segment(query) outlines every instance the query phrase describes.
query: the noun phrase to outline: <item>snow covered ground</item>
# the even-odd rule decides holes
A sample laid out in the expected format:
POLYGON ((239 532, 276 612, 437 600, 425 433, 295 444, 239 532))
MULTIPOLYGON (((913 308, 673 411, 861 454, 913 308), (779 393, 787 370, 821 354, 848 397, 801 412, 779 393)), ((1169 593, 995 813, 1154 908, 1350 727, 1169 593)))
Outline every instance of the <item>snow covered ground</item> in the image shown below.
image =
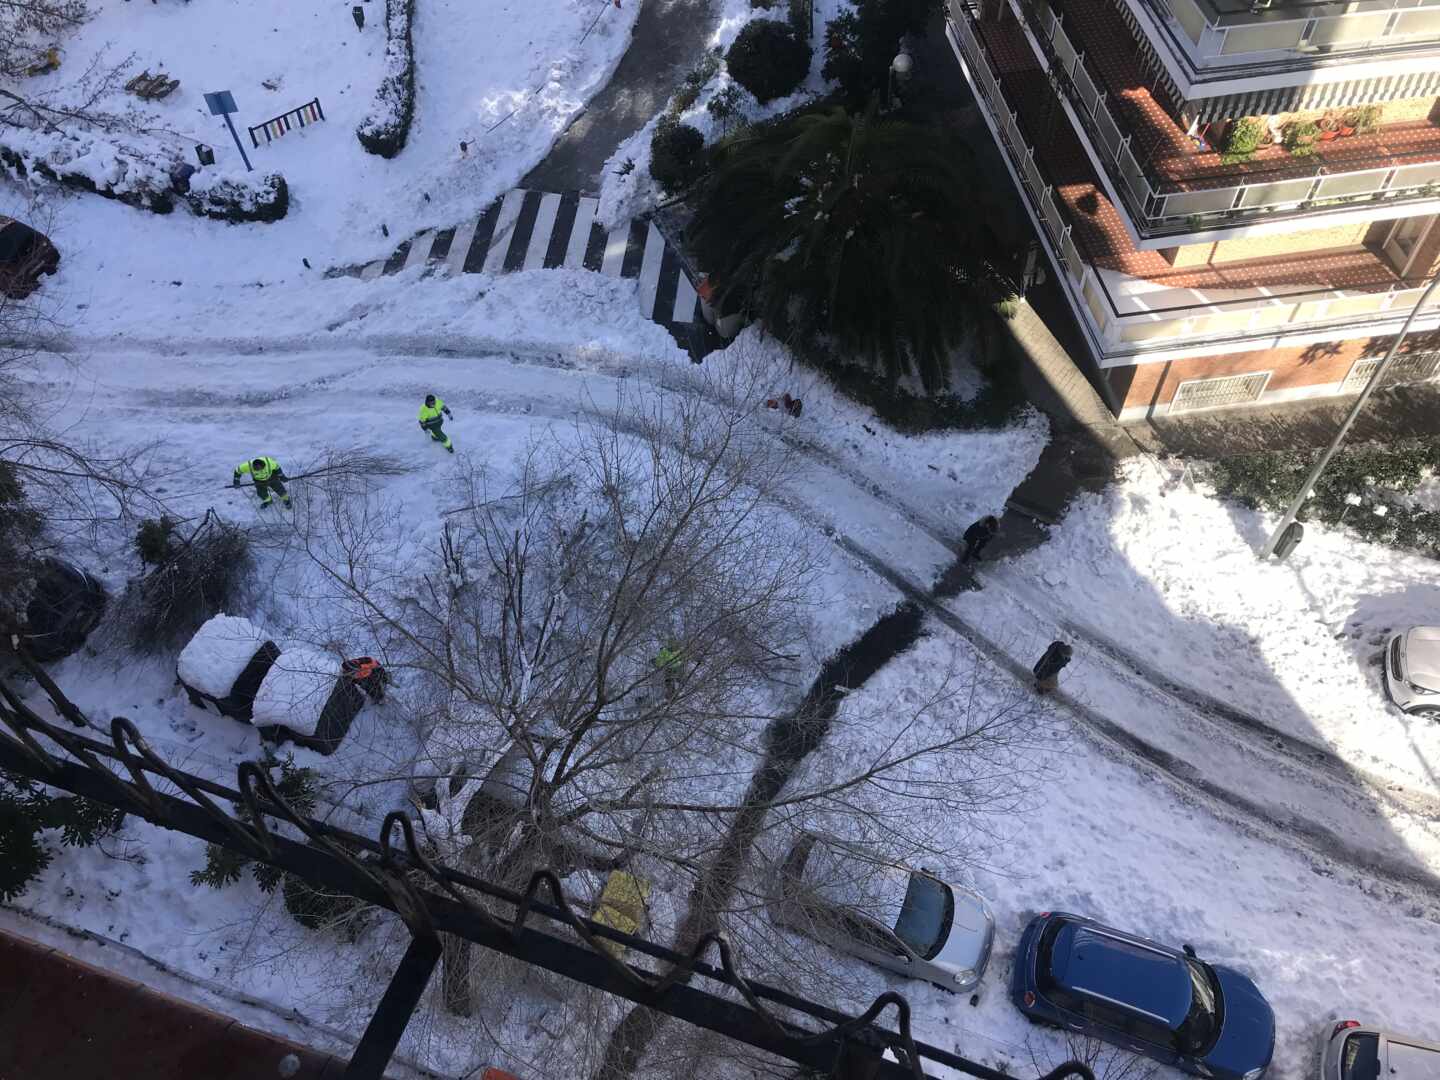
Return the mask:
POLYGON ((392 161, 366 153, 354 135, 381 81, 385 4, 367 5, 367 27, 357 33, 347 5, 221 0, 206 5, 94 0, 95 17, 64 40, 62 68, 25 84, 30 93, 65 85, 98 53, 112 64, 134 54, 134 71, 163 69, 181 85, 162 101, 147 104, 120 91, 97 104, 112 111, 133 105, 158 140, 193 162, 193 142, 213 146, 219 170, 244 170, 222 118, 210 116, 202 94, 228 88, 240 109, 233 119, 256 171, 282 173, 290 185, 292 204, 286 219, 264 227, 233 227, 180 212, 162 217, 91 198, 50 200, 55 219, 49 227, 64 255, 58 283, 82 303, 113 290, 123 299, 177 279, 230 287, 289 279, 296 288, 309 277, 300 260, 307 257, 315 270, 387 252, 395 239, 424 227, 447 226, 474 215, 515 184, 541 157, 589 98, 603 87, 627 46, 640 3, 616 6, 609 0, 438 0, 418 5, 412 33, 417 66, 415 116, 406 148, 392 161), (246 129, 319 97, 326 119, 252 149, 246 129))
MULTIPOLYGON (((411 270, 373 282, 321 278, 325 265, 378 255, 413 230, 469 217, 521 178, 621 56, 641 0, 554 0, 422 3, 414 30, 420 82, 410 146, 391 163, 363 154, 353 134, 380 77, 379 18, 358 34, 342 8, 215 0, 188 6, 102 0, 99 17, 68 43, 62 75, 105 42, 181 79, 181 90, 151 111, 154 122, 235 155, 199 94, 231 88, 250 123, 320 96, 329 120, 255 151, 256 167, 284 171, 293 186, 292 215, 278 225, 231 227, 178 213, 162 218, 98 199, 46 196, 65 260, 43 295, 61 305, 55 355, 36 372, 37 411, 69 439, 109 451, 153 441, 154 491, 179 512, 262 522, 251 495, 227 487, 235 462, 265 452, 294 469, 338 447, 393 453, 411 472, 374 481, 395 512, 387 570, 403 578, 431 558, 456 463, 417 432, 414 413, 425 392, 440 392, 456 413, 450 435, 502 479, 528 442, 628 393, 672 393, 733 371, 765 370, 764 391, 802 397, 803 417, 759 410, 758 428, 799 455, 783 500, 796 536, 824 550, 807 650, 793 677, 799 694, 825 658, 896 604, 900 580, 923 592, 950 562, 963 527, 994 511, 1035 463, 1049 431, 1037 413, 1002 431, 903 437, 799 368, 753 329, 697 372, 664 330, 640 318, 633 283, 570 270, 428 279, 411 270)), ((1044 545, 1018 560, 981 565, 982 589, 932 607, 925 637, 846 703, 882 717, 956 663, 982 665, 999 682, 1024 672, 1054 636, 1077 644, 1053 718, 1074 728, 1054 749, 1020 816, 995 825, 983 844, 966 822, 934 822, 942 872, 973 883, 992 900, 1000 924, 996 954, 977 1005, 825 953, 859 997, 893 984, 915 1001, 918 1037, 1030 1076, 1065 1056, 1053 1036, 1032 1032, 1003 996, 1011 948, 1028 914, 1058 907, 1092 915, 1248 971, 1277 1007, 1277 1080, 1305 1076, 1320 1022, 1347 1015, 1438 1038, 1437 896, 1426 880, 1440 871, 1440 724, 1402 716, 1385 702, 1374 660, 1389 631, 1439 619, 1438 565, 1314 528, 1287 563, 1259 564, 1252 552, 1269 524, 1145 460, 1103 494, 1081 497, 1044 545), (1122 747, 1116 731, 1155 750, 1150 759, 1122 747)), ((133 822, 107 850, 63 850, 17 905, 120 940, 164 962, 358 1033, 388 977, 402 933, 386 919, 361 943, 317 942, 248 879, 220 892, 190 885, 205 845, 133 822)), ((261 752, 254 728, 194 709, 174 684, 174 656, 135 657, 102 628, 86 652, 55 666, 55 678, 97 722, 124 714, 167 759, 218 780, 261 752)), ((325 779, 320 810, 361 826, 407 798, 404 782, 354 789, 375 776, 402 777, 421 745, 399 708, 366 706, 335 757, 293 751, 325 779)), ((254 621, 299 642, 331 641, 337 630, 276 544, 263 558, 254 621)), ((453 1075, 487 1062, 468 1025, 437 1019, 410 1032, 401 1052, 453 1075)), ((518 1061, 565 1036, 530 1002, 498 1022, 518 1061)), ((118 590, 137 567, 119 530, 71 552, 118 590)), ((660 882, 656 934, 663 936, 683 902, 683 882, 660 882)), ((746 0, 727 0, 719 42, 754 14, 746 0)), ((0 211, 22 196, 0 185, 0 211)), ((834 6, 819 0, 817 34, 834 6)))

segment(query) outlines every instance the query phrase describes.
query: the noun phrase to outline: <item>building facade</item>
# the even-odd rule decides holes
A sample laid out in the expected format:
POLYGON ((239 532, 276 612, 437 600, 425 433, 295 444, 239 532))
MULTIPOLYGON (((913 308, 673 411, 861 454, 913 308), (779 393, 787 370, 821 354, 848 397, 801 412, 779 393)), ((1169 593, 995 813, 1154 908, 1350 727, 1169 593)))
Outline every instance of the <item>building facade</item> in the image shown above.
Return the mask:
MULTIPOLYGON (((947 0, 947 35, 1077 317, 1109 404, 1122 419, 1357 392, 1440 264, 1440 0, 947 0)), ((1420 315, 1389 378, 1420 382, 1440 374, 1440 309, 1420 315)))

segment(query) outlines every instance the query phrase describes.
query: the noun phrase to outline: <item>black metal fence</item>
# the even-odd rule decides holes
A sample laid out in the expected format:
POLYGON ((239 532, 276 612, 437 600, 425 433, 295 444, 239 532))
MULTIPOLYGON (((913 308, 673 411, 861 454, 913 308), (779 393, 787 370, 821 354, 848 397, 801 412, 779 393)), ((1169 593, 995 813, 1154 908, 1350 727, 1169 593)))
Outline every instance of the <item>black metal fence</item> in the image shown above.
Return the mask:
MULTIPOLYGON (((536 870, 523 894, 435 863, 418 843, 411 819, 401 811, 389 814, 374 839, 302 815, 287 803, 258 764, 240 764, 234 789, 177 769, 156 755, 126 718, 111 721, 109 743, 41 719, 6 682, 0 681, 0 768, 72 792, 248 856, 319 886, 398 913, 412 934, 409 946, 353 1055, 345 1076, 379 1080, 441 957, 440 932, 453 935, 834 1077, 873 1080, 922 1080, 927 1062, 960 1070, 980 1080, 1013 1080, 1005 1073, 912 1038, 909 1002, 897 992, 882 993, 859 1015, 850 1015, 748 978, 737 969, 724 935, 708 932, 685 954, 578 916, 551 869, 536 870), (625 962, 602 946, 611 940, 657 967, 625 962), (287 822, 305 836, 304 843, 279 834, 270 823, 287 822), (479 894, 511 913, 505 918, 479 905, 469 894, 479 894), (175 787, 183 798, 158 789, 154 779, 175 787), (876 1022, 893 1009, 893 1029, 876 1022), (244 809, 238 816, 224 810, 225 803, 244 809)), ((32 667, 60 716, 89 731, 83 715, 39 669, 32 667)), ((1095 1080, 1087 1066, 1069 1061, 1042 1078, 1095 1080)))

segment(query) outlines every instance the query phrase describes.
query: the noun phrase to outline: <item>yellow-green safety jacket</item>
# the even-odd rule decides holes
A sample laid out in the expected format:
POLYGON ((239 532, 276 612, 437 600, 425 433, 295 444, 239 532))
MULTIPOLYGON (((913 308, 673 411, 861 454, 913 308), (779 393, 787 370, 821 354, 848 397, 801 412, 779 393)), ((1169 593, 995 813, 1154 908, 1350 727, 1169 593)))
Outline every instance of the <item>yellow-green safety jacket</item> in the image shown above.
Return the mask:
POLYGON ((440 422, 442 414, 445 410, 445 402, 437 396, 434 408, 422 404, 419 411, 419 421, 422 428, 428 424, 440 422))
POLYGON ((263 468, 255 469, 250 460, 243 461, 234 469, 234 478, 238 481, 242 475, 250 474, 255 482, 265 482, 269 480, 276 474, 282 472, 280 465, 274 458, 266 456, 260 459, 264 463, 263 468))

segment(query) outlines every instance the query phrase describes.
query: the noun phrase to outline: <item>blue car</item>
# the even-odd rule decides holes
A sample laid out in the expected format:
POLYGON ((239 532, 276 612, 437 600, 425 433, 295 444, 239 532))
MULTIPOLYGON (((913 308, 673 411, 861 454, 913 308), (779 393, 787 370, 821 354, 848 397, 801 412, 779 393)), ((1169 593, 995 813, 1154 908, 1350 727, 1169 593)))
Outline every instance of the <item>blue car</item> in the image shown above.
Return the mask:
POLYGON ((1029 923, 1020 941, 1011 981, 1011 998, 1030 1020, 1070 1029, 1134 1051, 1199 1076, 1227 1080, 1259 1080, 1271 1062, 1276 1027, 1271 1006, 1249 978, 1229 968, 1203 963, 1187 944, 1181 952, 1104 926, 1083 916, 1057 912, 1040 914, 1029 923))

